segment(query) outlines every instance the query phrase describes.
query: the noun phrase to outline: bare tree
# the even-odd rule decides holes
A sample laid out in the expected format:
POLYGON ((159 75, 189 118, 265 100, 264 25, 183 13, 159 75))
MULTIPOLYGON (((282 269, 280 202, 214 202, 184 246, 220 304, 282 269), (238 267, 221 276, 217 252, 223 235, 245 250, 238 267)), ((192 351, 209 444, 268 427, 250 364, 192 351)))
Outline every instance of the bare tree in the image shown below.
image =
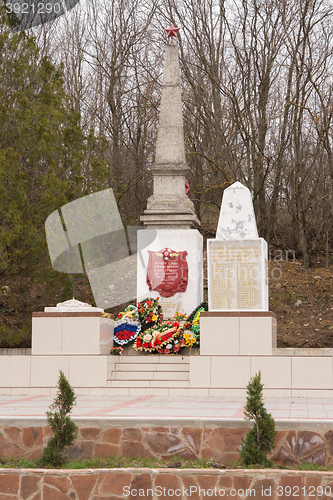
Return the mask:
POLYGON ((41 30, 39 42, 64 66, 64 80, 71 104, 81 115, 81 122, 88 133, 92 129, 104 138, 109 163, 107 184, 115 189, 123 216, 129 221, 137 219, 144 210, 151 186, 147 168, 154 159, 155 144, 166 26, 172 22, 181 28, 178 39, 182 73, 184 124, 187 157, 193 173, 190 192, 204 231, 214 233, 223 189, 236 180, 243 182, 252 192, 260 234, 270 243, 279 238, 281 243, 295 249, 302 256, 305 267, 311 265, 311 258, 320 248, 324 248, 328 257, 331 232, 333 167, 332 120, 333 116, 332 43, 332 6, 329 0, 115 0, 89 1, 63 20, 62 29, 44 42, 41 30))

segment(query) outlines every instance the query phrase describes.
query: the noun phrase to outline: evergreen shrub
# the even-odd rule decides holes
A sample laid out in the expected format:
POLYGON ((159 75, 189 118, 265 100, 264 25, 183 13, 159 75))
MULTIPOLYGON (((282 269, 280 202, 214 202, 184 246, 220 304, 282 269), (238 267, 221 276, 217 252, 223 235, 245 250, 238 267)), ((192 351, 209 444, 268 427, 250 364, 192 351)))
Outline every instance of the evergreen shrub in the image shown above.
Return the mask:
POLYGON ((49 440, 40 460, 40 464, 45 467, 58 467, 62 465, 66 462, 66 458, 64 454, 64 449, 73 444, 77 434, 77 427, 71 419, 69 415, 76 401, 76 397, 73 389, 67 380, 63 372, 60 370, 58 385, 58 392, 53 403, 49 406, 49 411, 46 412, 48 424, 50 425, 54 433, 53 437, 49 440))
POLYGON ((247 401, 244 413, 247 420, 254 420, 254 424, 251 430, 247 433, 246 437, 242 440, 241 445, 240 457, 243 465, 248 466, 252 466, 273 467, 273 462, 266 457, 273 450, 276 435, 275 422, 272 416, 267 411, 262 400, 262 396, 263 385, 261 382, 261 372, 259 371, 250 381, 247 387, 247 401))

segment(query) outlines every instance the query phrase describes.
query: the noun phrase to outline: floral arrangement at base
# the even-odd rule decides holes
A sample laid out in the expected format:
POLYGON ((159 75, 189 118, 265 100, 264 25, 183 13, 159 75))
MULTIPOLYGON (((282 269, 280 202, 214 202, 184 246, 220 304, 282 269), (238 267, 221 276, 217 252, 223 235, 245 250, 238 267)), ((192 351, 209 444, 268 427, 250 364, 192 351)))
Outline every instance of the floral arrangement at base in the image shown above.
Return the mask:
POLYGON ((178 354, 181 348, 186 347, 186 343, 182 337, 175 337, 177 338, 172 338, 168 343, 161 347, 157 347, 157 352, 160 354, 164 354, 169 355, 174 354, 178 354))
POLYGON ((183 335, 184 339, 185 339, 186 345, 191 347, 195 345, 197 348, 200 344, 200 316, 201 312, 208 310, 208 303, 204 301, 198 305, 190 315, 188 318, 188 321, 185 326, 185 331, 183 335))
POLYGON ((139 319, 139 314, 136 306, 130 305, 125 310, 118 314, 117 318, 115 322, 114 333, 114 340, 117 344, 124 345, 135 339, 138 336, 141 326, 139 319))
POLYGON ((123 347, 119 346, 111 348, 110 353, 112 355, 122 355, 123 351, 124 351, 123 347))
POLYGON ((144 331, 141 331, 132 347, 137 351, 143 351, 150 352, 157 351, 157 349, 161 349, 168 344, 182 333, 183 327, 177 322, 173 322, 169 321, 157 325, 144 331))
POLYGON ((203 301, 198 305, 190 315, 188 319, 191 324, 192 322, 192 330, 196 335, 200 335, 200 316, 201 312, 208 311, 208 306, 207 302, 203 301))
POLYGON ((161 314, 161 307, 159 303, 159 296, 155 299, 151 298, 147 298, 146 300, 142 302, 137 304, 139 316, 141 324, 141 332, 153 327, 160 320, 161 314))
POLYGON ((196 344, 196 343, 198 340, 197 336, 190 330, 185 330, 183 334, 184 344, 187 347, 191 347, 196 344))
POLYGON ((178 311, 177 310, 174 316, 174 319, 178 322, 182 321, 186 321, 188 320, 188 316, 184 313, 181 313, 178 311))

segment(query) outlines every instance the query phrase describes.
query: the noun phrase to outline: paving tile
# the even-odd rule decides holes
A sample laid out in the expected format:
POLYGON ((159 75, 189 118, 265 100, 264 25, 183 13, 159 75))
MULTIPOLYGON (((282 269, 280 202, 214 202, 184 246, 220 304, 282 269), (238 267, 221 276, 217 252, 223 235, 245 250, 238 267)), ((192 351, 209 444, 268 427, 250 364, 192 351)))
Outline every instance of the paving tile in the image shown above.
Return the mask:
MULTIPOLYGON (((231 418, 241 413, 247 398, 242 397, 191 397, 137 396, 130 396, 120 395, 113 396, 78 396, 72 415, 78 417, 88 417, 92 412, 104 417, 123 416, 136 418, 136 416, 159 417, 183 417, 231 418)), ((275 398, 271 397, 264 399, 265 406, 274 418, 288 418, 295 419, 299 418, 328 419, 333 418, 333 398, 328 399, 320 398, 275 398)), ((45 413, 53 401, 53 396, 47 395, 43 396, 0 396, 0 418, 17 417, 45 417, 45 413)))
POLYGON ((291 419, 300 418, 308 418, 308 412, 290 412, 289 418, 291 419))
POLYGON ((333 419, 333 411, 331 410, 326 410, 327 418, 331 419, 332 417, 333 419))
POLYGON ((273 417, 276 416, 282 417, 283 416, 289 417, 290 411, 286 409, 277 409, 270 412, 273 417))
POLYGON ((313 410, 324 410, 324 406, 323 404, 315 403, 312 402, 307 406, 313 410))
POLYGON ((311 419, 321 418, 326 419, 327 417, 327 413, 324 411, 313 410, 309 410, 308 413, 308 418, 311 419))

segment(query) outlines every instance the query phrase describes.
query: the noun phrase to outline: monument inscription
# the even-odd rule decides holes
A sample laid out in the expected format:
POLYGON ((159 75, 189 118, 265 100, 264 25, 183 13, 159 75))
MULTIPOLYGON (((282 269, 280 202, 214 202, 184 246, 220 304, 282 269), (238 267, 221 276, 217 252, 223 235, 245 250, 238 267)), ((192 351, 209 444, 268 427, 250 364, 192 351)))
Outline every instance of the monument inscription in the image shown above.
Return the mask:
POLYGON ((256 242, 252 241, 221 241, 217 240, 211 244, 209 257, 210 263, 210 282, 211 306, 213 310, 228 309, 261 309, 261 254, 260 241, 256 242))
POLYGON ((186 292, 188 281, 188 266, 186 258, 187 254, 187 251, 176 252, 168 248, 165 248, 157 252, 148 251, 149 257, 147 271, 147 283, 149 287, 149 291, 158 291, 162 297, 170 297, 174 295, 178 292, 186 292))
POLYGON ((228 188, 224 192, 218 225, 216 239, 208 239, 207 244, 208 272, 208 292, 209 310, 213 311, 234 310, 268 310, 267 252, 267 243, 258 235, 250 190, 237 181, 228 188))

